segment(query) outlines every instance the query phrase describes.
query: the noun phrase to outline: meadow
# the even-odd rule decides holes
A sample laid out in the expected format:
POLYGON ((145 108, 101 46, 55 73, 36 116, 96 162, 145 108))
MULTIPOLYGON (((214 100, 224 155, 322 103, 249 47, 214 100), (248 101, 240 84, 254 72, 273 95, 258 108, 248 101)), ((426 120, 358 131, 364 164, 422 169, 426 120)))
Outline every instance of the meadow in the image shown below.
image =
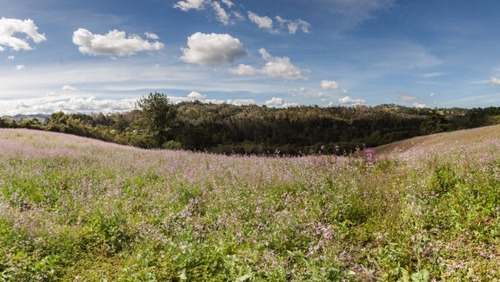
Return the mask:
POLYGON ((7 281, 350 281, 496 281, 500 280, 500 125, 415 138, 378 148, 377 164, 369 167, 355 154, 340 157, 320 154, 298 157, 225 156, 183 151, 138 149, 69 135, 22 129, 0 129, 0 279, 7 281))

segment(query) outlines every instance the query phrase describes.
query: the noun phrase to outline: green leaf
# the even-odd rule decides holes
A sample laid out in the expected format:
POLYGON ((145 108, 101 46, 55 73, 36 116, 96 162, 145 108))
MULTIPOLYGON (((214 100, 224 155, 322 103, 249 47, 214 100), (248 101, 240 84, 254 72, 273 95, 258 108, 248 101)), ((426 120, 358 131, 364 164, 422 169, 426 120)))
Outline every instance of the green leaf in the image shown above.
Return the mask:
POLYGON ((182 280, 187 280, 186 269, 183 269, 183 270, 179 272, 179 276, 178 277, 182 280))
POLYGON ((413 273, 411 277, 412 281, 415 282, 425 282, 429 281, 430 272, 426 269, 424 269, 419 272, 413 273))
POLYGON ((252 275, 250 274, 246 274, 246 275, 238 277, 236 280, 238 282, 240 282, 248 280, 250 278, 251 278, 252 275))

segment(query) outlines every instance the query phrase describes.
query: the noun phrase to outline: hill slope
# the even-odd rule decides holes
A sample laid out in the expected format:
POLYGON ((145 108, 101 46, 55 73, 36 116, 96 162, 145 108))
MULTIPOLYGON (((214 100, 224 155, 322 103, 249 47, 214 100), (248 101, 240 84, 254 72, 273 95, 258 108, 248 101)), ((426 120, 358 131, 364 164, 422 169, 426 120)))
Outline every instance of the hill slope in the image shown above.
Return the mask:
POLYGON ((367 167, 357 158, 326 156, 294 158, 234 157, 178 151, 153 151, 121 146, 67 135, 27 130, 0 130, 0 271, 6 280, 89 280, 233 281, 376 280, 472 280, 489 281, 500 278, 500 198, 500 139, 497 126, 481 129, 413 139, 379 149, 381 157, 375 166, 367 167))
POLYGON ((493 125, 473 129, 463 130, 416 137, 409 139, 377 147, 377 152, 387 154, 418 150, 419 148, 423 150, 435 147, 440 147, 445 152, 450 149, 449 144, 458 144, 462 146, 479 144, 485 141, 500 141, 500 125, 493 125))

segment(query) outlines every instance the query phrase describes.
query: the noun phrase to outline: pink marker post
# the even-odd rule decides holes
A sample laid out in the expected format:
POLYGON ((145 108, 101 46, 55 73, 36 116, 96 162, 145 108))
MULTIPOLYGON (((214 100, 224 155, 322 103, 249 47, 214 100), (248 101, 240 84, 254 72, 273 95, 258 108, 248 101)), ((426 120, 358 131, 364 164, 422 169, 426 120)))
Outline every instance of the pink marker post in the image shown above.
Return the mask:
POLYGON ((364 153, 365 161, 366 165, 371 165, 369 166, 375 165, 376 161, 376 152, 375 148, 366 148, 364 149, 364 153))

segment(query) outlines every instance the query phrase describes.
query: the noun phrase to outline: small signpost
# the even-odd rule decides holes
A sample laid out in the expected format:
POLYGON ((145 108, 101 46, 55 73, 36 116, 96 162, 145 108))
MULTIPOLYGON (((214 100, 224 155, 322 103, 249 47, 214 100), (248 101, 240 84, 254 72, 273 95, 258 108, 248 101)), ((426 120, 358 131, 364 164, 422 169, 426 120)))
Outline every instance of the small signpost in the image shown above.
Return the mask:
POLYGON ((370 165, 371 166, 375 165, 376 161, 376 152, 375 148, 366 148, 364 149, 364 153, 365 161, 366 165, 370 165))

